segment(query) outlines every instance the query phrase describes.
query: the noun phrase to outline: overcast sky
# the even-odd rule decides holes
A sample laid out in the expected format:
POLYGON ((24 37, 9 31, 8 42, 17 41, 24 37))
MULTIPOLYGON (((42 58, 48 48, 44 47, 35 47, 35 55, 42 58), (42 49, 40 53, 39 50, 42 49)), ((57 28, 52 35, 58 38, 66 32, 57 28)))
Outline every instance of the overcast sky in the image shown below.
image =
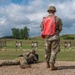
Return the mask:
POLYGON ((62 34, 75 34, 75 0, 0 0, 0 37, 4 36, 8 36, 13 34, 12 33, 11 29, 14 28, 22 28, 26 26, 30 29, 30 36, 39 36, 40 34, 40 24, 43 16, 47 16, 48 15, 47 10, 50 5, 54 5, 55 6, 57 10, 56 15, 62 19, 63 25, 63 29, 61 33, 62 34))

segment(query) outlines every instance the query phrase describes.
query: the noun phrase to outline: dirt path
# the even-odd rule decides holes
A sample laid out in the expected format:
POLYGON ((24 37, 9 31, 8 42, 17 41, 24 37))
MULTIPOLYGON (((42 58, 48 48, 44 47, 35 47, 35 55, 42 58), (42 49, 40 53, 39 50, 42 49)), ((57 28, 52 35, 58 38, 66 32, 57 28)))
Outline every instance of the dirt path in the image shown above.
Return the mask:
POLYGON ((20 65, 14 66, 6 66, 0 67, 0 75, 75 75, 75 62, 59 61, 57 61, 56 64, 57 67, 58 65, 59 69, 59 70, 54 71, 50 71, 50 67, 48 70, 45 66, 45 62, 31 65, 32 68, 22 69, 18 66, 20 65))

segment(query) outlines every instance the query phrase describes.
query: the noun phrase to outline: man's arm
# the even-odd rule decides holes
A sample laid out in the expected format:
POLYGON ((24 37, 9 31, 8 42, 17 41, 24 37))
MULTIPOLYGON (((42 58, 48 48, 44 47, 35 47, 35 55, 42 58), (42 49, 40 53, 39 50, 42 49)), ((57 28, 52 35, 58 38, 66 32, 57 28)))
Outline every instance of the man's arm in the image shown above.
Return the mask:
POLYGON ((59 25, 59 34, 62 30, 62 20, 60 18, 58 23, 59 25))
POLYGON ((41 27, 41 31, 43 31, 43 25, 41 21, 40 29, 41 27))

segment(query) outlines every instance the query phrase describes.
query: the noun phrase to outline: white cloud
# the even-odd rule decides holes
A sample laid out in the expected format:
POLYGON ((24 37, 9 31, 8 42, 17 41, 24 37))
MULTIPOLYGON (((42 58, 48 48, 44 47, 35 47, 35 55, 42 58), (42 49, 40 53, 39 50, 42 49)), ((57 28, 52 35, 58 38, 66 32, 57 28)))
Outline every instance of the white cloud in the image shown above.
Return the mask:
MULTIPOLYGON (((73 29, 74 31, 75 12, 75 8, 74 10, 75 6, 75 2, 74 0, 70 1, 71 0, 65 0, 67 1, 63 0, 62 2, 59 0, 55 1, 57 0, 28 0, 28 1, 27 5, 26 2, 24 5, 24 1, 26 1, 24 0, 23 1, 21 4, 16 4, 12 3, 8 0, 6 4, 4 1, 5 6, 1 7, 3 6, 0 6, 0 33, 1 31, 0 36, 9 35, 11 35, 11 28, 15 27, 20 28, 25 27, 23 26, 28 26, 26 27, 30 28, 30 35, 40 35, 40 24, 43 16, 44 16, 48 15, 47 10, 48 6, 53 5, 55 5, 57 9, 57 11, 56 15, 60 17, 62 19, 63 23, 63 29, 62 33, 70 33, 74 32, 73 29), (71 30, 73 31, 69 32, 70 28, 71 30), (3 30, 1 29, 4 28, 3 30)), ((2 0, 0 1, 1 2, 2 0)))
POLYGON ((6 19, 4 18, 0 18, 0 25, 6 25, 6 19))

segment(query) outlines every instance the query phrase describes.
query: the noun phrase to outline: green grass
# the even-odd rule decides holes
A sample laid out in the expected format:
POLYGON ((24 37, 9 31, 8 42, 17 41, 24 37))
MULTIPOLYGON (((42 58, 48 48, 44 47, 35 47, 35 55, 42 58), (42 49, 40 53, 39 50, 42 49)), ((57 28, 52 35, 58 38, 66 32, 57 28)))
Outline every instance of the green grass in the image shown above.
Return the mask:
POLYGON ((62 52, 58 53, 57 60, 62 61, 75 61, 75 51, 60 51, 62 52))
MULTIPOLYGON (((7 47, 6 51, 2 52, 2 49, 4 49, 4 47, 0 48, 0 59, 2 60, 9 59, 13 59, 17 58, 17 56, 25 52, 24 51, 24 50, 28 51, 26 50, 31 49, 31 42, 34 41, 38 41, 38 46, 39 50, 38 48, 39 60, 41 61, 45 61, 45 56, 44 58, 45 52, 43 48, 44 44, 44 40, 39 37, 40 38, 33 37, 35 38, 33 38, 30 40, 20 40, 8 39, 1 39, 0 41, 7 41, 7 47), (16 52, 15 43, 17 40, 18 42, 22 41, 23 45, 22 46, 23 51, 21 51, 18 47, 18 49, 16 52)), ((75 47, 74 46, 75 42, 73 39, 72 42, 72 50, 71 51, 68 49, 65 50, 64 47, 64 40, 61 40, 60 44, 61 48, 61 50, 58 54, 57 59, 59 61, 75 61, 75 47)))
POLYGON ((0 58, 1 60, 10 59, 14 59, 19 55, 23 53, 22 51, 14 51, 10 50, 8 51, 0 52, 0 58))
MULTIPOLYGON (((75 61, 75 52, 72 48, 72 51, 68 50, 65 51, 63 50, 59 52, 57 57, 57 61, 75 61)), ((5 60, 9 59, 13 59, 17 58, 17 56, 25 52, 26 51, 19 51, 11 50, 7 50, 9 51, 0 52, 0 59, 2 60, 4 60, 7 59, 5 60)), ((44 58, 45 52, 43 49, 39 49, 37 52, 39 55, 39 60, 41 61, 45 61, 45 56, 44 58)))

